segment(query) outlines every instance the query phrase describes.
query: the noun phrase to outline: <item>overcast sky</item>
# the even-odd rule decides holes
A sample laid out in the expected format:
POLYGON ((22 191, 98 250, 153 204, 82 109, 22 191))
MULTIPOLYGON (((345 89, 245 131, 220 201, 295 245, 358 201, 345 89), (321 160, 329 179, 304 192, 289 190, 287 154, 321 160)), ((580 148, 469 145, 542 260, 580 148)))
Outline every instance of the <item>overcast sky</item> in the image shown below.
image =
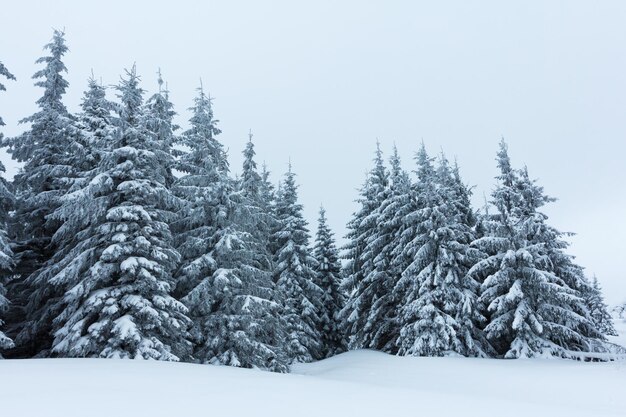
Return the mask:
MULTIPOLYGON (((35 100, 42 94, 29 78, 38 68, 34 63, 55 28, 65 29, 70 52, 66 58, 70 88, 65 100, 70 110, 76 110, 91 70, 107 84, 117 83, 121 71, 136 62, 145 89, 155 91, 157 69, 161 67, 183 126, 200 78, 215 100, 214 105, 234 172, 240 171, 241 155, 250 127, 255 135, 259 162, 266 161, 276 178, 287 169, 289 157, 296 171, 306 215, 314 230, 318 207, 323 202, 338 238, 342 237, 366 170, 370 167, 377 137, 388 154, 395 141, 407 169, 413 169, 413 155, 422 139, 433 155, 443 149, 451 157, 457 157, 466 181, 475 186, 477 205, 492 188, 496 169, 494 159, 500 137, 507 139, 514 164, 524 165, 558 201, 546 210, 554 226, 576 233, 571 250, 590 275, 597 274, 612 304, 626 299, 625 245, 626 219, 626 1, 455 1, 313 1, 307 2, 231 1, 17 1, 2 5, 0 23, 0 58, 19 80, 6 83, 8 91, 0 95, 0 113, 7 124, 3 133, 13 136, 22 130, 17 121, 35 111, 35 100)), ((17 168, 1 150, 0 157, 13 176, 17 168)))

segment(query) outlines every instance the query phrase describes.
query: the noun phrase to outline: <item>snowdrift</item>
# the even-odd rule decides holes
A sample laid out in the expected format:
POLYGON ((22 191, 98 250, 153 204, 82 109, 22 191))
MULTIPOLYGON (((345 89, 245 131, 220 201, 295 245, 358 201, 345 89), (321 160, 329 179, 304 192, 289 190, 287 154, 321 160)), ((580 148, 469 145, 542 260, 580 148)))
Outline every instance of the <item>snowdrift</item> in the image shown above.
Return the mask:
POLYGON ((402 358, 371 351, 353 351, 324 361, 294 366, 292 374, 287 375, 224 367, 147 361, 80 359, 0 360, 0 415, 26 417, 101 417, 264 416, 280 417, 379 416, 552 416, 584 417, 621 416, 626 415, 626 362, 586 363, 563 360, 500 360, 453 358, 402 358))

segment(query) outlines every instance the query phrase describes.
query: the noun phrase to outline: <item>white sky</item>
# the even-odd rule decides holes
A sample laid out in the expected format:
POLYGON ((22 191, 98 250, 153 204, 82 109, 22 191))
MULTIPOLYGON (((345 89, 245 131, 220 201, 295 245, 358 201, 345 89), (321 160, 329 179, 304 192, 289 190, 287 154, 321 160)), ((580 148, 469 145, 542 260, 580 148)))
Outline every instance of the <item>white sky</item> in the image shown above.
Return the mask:
MULTIPOLYGON (((32 113, 41 91, 29 79, 38 67, 33 64, 51 35, 51 28, 65 28, 70 51, 66 59, 70 89, 65 100, 70 110, 76 110, 91 70, 107 84, 116 83, 124 68, 136 63, 147 90, 155 91, 157 67, 161 67, 183 126, 200 77, 215 100, 215 109, 234 172, 238 172, 249 127, 254 130, 259 162, 266 161, 277 179, 291 158, 301 186, 300 195, 313 232, 320 202, 324 204, 337 236, 342 237, 365 172, 370 166, 377 137, 388 152, 395 141, 409 170, 413 168, 413 155, 422 138, 433 155, 443 148, 451 157, 458 157, 466 182, 476 185, 477 203, 491 190, 496 169, 494 159, 500 135, 507 139, 515 165, 525 165, 559 201, 547 210, 555 227, 576 233, 571 251, 590 274, 597 273, 611 304, 626 299, 625 245, 626 227, 626 167, 626 2, 622 1, 456 1, 311 1, 307 2, 229 1, 33 1, 19 0, 1 6, 0 58, 18 78, 18 83, 6 82, 8 91, 0 95, 0 113, 7 124, 3 133, 11 136, 22 131, 16 121, 32 113)), ((15 166, 1 150, 0 157, 14 174, 15 166)))

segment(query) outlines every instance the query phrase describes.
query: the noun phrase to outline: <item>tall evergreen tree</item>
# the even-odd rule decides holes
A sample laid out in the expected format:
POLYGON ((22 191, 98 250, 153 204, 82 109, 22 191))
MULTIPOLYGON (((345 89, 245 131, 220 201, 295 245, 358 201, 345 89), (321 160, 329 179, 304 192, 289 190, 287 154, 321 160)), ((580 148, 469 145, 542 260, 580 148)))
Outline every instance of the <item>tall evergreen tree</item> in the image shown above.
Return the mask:
POLYGON ((323 292, 321 303, 321 310, 319 314, 319 330, 321 338, 323 357, 329 357, 345 351, 347 347, 341 324, 339 320, 339 313, 345 302, 345 296, 340 287, 342 279, 342 272, 333 234, 327 223, 325 208, 321 207, 319 215, 318 226, 313 254, 315 261, 316 283, 323 292))
POLYGON ((378 254, 370 242, 375 239, 377 232, 378 211, 385 198, 389 182, 389 175, 385 167, 379 143, 377 148, 374 160, 374 167, 367 176, 365 184, 361 190, 360 207, 348 224, 349 231, 347 235, 348 242, 344 249, 344 256, 347 261, 345 268, 345 274, 346 278, 342 286, 344 291, 349 294, 345 307, 341 311, 340 315, 349 337, 349 348, 354 349, 368 348, 375 349, 383 349, 388 340, 381 339, 373 339, 375 329, 380 323, 372 322, 370 316, 370 310, 372 306, 387 290, 384 285, 385 281, 374 274, 376 264, 375 259, 378 254))
MULTIPOLYGON (((214 242, 209 254, 215 265, 215 271, 201 280, 183 299, 189 307, 195 323, 194 330, 197 346, 195 357, 202 362, 250 368, 258 368, 281 372, 287 371, 286 360, 280 348, 281 332, 279 317, 280 304, 276 301, 274 284, 271 273, 271 260, 267 249, 267 236, 263 213, 259 204, 261 183, 261 178, 256 171, 253 146, 250 140, 245 152, 242 180, 239 184, 226 186, 214 184, 218 189, 229 189, 229 194, 219 201, 224 217, 215 229, 214 242)), ((231 181, 224 176, 220 181, 231 181)))
POLYGON ((410 193, 411 183, 407 173, 402 169, 399 155, 395 145, 390 160, 389 182, 381 197, 380 205, 374 210, 371 217, 375 220, 376 230, 367 241, 363 258, 371 260, 363 265, 368 273, 363 282, 372 289, 371 293, 375 294, 367 314, 367 325, 369 329, 369 345, 386 352, 397 353, 397 347, 396 342, 399 336, 398 309, 399 300, 393 290, 403 271, 408 265, 401 247, 401 236, 405 229, 405 217, 410 211, 412 201, 410 193))
MULTIPOLYGON (((243 201, 242 206, 244 214, 249 213, 239 221, 248 224, 249 231, 253 234, 258 241, 263 242, 266 247, 263 249, 264 257, 267 256, 271 264, 273 254, 270 249, 270 240, 272 232, 276 226, 276 220, 272 209, 273 199, 273 187, 269 179, 269 172, 264 164, 261 174, 258 172, 257 165, 254 158, 256 154, 251 131, 249 135, 249 140, 243 152, 244 159, 241 179, 239 184, 239 188, 243 201)), ((268 270, 273 269, 272 265, 268 265, 268 270)))
MULTIPOLYGON (((594 349, 605 350, 602 342, 605 338, 601 331, 595 327, 588 307, 585 302, 584 295, 588 290, 590 284, 584 273, 584 269, 575 262, 575 257, 566 252, 571 244, 565 239, 574 233, 564 233, 552 227, 548 226, 542 236, 545 253, 550 263, 550 271, 560 280, 560 284, 567 289, 574 291, 576 297, 563 298, 563 307, 574 312, 574 320, 570 319, 567 314, 556 316, 560 325, 566 328, 573 328, 578 333, 586 338, 582 347, 580 342, 571 339, 569 343, 573 345, 573 350, 585 350, 594 349), (589 343, 595 346, 590 348, 589 343)), ((535 181, 530 178, 526 166, 519 171, 519 188, 523 193, 527 213, 537 212, 537 207, 541 207, 543 188, 537 185, 535 181)), ((557 200, 553 198, 548 198, 549 203, 557 200)), ((544 215, 546 223, 548 218, 544 215)))
POLYGON ((295 181, 295 174, 291 171, 291 165, 277 196, 276 207, 276 215, 278 223, 278 229, 274 234, 275 245, 277 249, 275 257, 275 280, 281 298, 284 303, 282 317, 285 334, 285 346, 286 352, 291 362, 309 362, 323 357, 321 338, 319 331, 321 304, 323 291, 315 282, 315 272, 312 267, 316 263, 309 250, 309 233, 307 229, 307 224, 302 215, 302 205, 298 203, 297 188, 295 181))
MULTIPOLYGON (((0 161, 0 358, 2 358, 1 351, 13 347, 14 343, 2 330, 4 325, 2 318, 4 314, 8 309, 9 303, 5 296, 6 292, 5 287, 5 278, 9 275, 13 268, 13 254, 9 244, 7 233, 7 228, 9 212, 12 208, 14 203, 14 198, 8 183, 1 175, 6 171, 4 166, 0 161)), ((7 69, 1 61, 0 64, 0 75, 9 80, 15 80, 15 77, 7 69)), ((5 91, 6 87, 0 82, 0 91, 5 91)), ((0 127, 6 125, 0 115, 0 127)), ((3 135, 0 131, 0 143, 2 143, 3 135)))
POLYGON ((12 219, 12 234, 16 240, 15 253, 17 277, 7 285, 13 304, 10 320, 18 326, 16 342, 23 353, 33 355, 49 342, 45 328, 40 332, 32 326, 33 311, 29 311, 25 304, 39 301, 31 299, 33 292, 39 285, 33 275, 56 251, 50 240, 60 224, 47 218, 59 205, 59 200, 69 187, 70 180, 73 176, 73 168, 69 162, 70 151, 72 147, 72 118, 61 100, 69 84, 62 76, 67 70, 62 60, 68 50, 63 32, 55 30, 51 42, 44 47, 50 54, 35 61, 45 67, 34 74, 35 85, 43 88, 43 95, 37 102, 39 111, 19 122, 30 124, 30 128, 19 136, 2 140, 2 146, 6 147, 14 159, 24 164, 14 180, 17 201, 15 214, 12 219))
POLYGON ((106 148, 112 143, 113 129, 111 113, 111 103, 106 100, 104 87, 97 83, 92 76, 82 102, 82 112, 68 129, 68 137, 72 139, 70 152, 67 157, 67 163, 72 166, 73 176, 67 179, 67 193, 59 199, 59 206, 48 216, 48 220, 58 225, 50 243, 55 249, 54 255, 29 276, 26 282, 29 287, 29 301, 27 305, 27 320, 22 334, 40 335, 36 353, 39 357, 49 355, 53 340, 52 336, 58 327, 53 324, 64 307, 64 294, 80 281, 80 270, 89 267, 87 258, 79 256, 84 248, 84 233, 102 214, 102 207, 78 196, 89 197, 91 192, 99 184, 93 182, 98 173, 99 166, 106 148))
POLYGON ((547 224, 547 217, 538 210, 552 199, 544 195, 543 189, 528 179, 527 173, 512 168, 506 145, 502 140, 497 158, 499 170, 498 185, 492 194, 492 204, 498 212, 490 217, 489 235, 474 241, 475 247, 482 249, 487 256, 472 268, 470 275, 483 280, 481 300, 488 308, 489 322, 485 329, 486 335, 500 354, 507 358, 529 357, 547 355, 568 356, 570 351, 589 351, 592 347, 592 341, 603 338, 593 328, 586 315, 579 312, 583 305, 579 292, 568 286, 561 274, 563 270, 554 266, 568 257, 563 253, 562 234, 547 224))
POLYGON ((270 245, 272 228, 276 221, 270 207, 271 202, 267 195, 267 176, 258 174, 251 131, 248 142, 243 152, 244 159, 241 180, 237 190, 232 199, 234 204, 234 221, 248 249, 248 256, 241 259, 240 274, 248 285, 241 295, 246 301, 242 316, 249 316, 246 333, 250 335, 251 345, 256 346, 253 354, 259 358, 251 361, 251 366, 282 372, 287 370, 287 358, 282 346, 284 335, 279 317, 281 305, 281 300, 273 280, 274 267, 270 245))
POLYGON ((108 151, 104 153, 96 175, 87 188, 69 195, 58 215, 70 217, 85 205, 92 220, 80 233, 80 242, 76 248, 76 260, 52 279, 53 283, 74 283, 63 296, 64 308, 55 320, 53 353, 60 356, 85 357, 139 358, 165 360, 178 360, 189 355, 190 345, 187 339, 187 329, 190 324, 186 307, 171 296, 174 286, 173 271, 179 260, 179 255, 172 245, 172 238, 168 225, 173 216, 174 200, 165 184, 171 164, 166 158, 167 154, 148 129, 143 111, 143 91, 139 86, 139 80, 134 66, 117 88, 121 102, 119 127, 108 151))
POLYGON ((472 239, 470 227, 464 222, 465 211, 458 210, 462 203, 456 192, 456 181, 445 157, 441 157, 438 168, 434 166, 423 145, 417 155, 418 171, 417 193, 418 209, 407 216, 408 221, 416 225, 413 238, 404 249, 406 255, 411 261, 394 289, 401 303, 399 316, 400 334, 397 342, 400 354, 422 356, 440 356, 454 352, 464 355, 485 355, 480 344, 475 342, 474 337, 477 333, 474 327, 476 312, 477 283, 466 276, 472 254, 469 245, 472 239))
POLYGON ((146 127, 153 137, 155 142, 160 147, 154 151, 159 152, 163 157, 162 161, 168 161, 171 166, 166 166, 166 174, 165 183, 166 187, 170 188, 174 182, 174 176, 172 172, 174 161, 168 154, 172 154, 174 145, 176 141, 175 133, 180 127, 173 122, 173 119, 176 114, 173 103, 169 100, 169 92, 162 78, 160 69, 158 72, 158 91, 147 100, 144 111, 145 115, 145 123, 146 127))
POLYGON ((204 279, 213 275, 217 267, 212 251, 219 239, 218 234, 227 224, 227 213, 224 207, 225 200, 233 186, 227 177, 228 167, 223 146, 215 137, 222 132, 216 125, 220 122, 213 117, 212 100, 205 94, 202 85, 191 109, 190 128, 182 133, 178 140, 187 150, 179 156, 176 167, 183 174, 176 182, 173 188, 176 196, 181 199, 183 205, 174 227, 177 248, 182 257, 181 264, 176 274, 177 280, 176 294, 180 298, 184 297, 204 279))
POLYGON ((450 191, 454 197, 454 204, 456 208, 462 216, 460 220, 469 227, 474 228, 476 227, 478 221, 476 212, 473 210, 471 202, 472 190, 463 181, 460 174, 460 169, 456 160, 455 161, 452 170, 452 175, 446 180, 446 184, 450 187, 450 191))
POLYGON ((270 173, 265 163, 262 165, 261 178, 262 179, 260 192, 261 196, 261 200, 264 208, 267 212, 271 212, 271 208, 275 200, 275 192, 274 187, 269 178, 270 177, 270 173))

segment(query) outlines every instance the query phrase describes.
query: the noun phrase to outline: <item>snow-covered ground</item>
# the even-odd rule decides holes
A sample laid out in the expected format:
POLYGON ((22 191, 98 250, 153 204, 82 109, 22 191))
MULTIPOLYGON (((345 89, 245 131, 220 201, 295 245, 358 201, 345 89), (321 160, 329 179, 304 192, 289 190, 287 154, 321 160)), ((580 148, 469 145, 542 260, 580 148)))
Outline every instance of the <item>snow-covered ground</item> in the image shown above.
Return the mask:
MULTIPOLYGON (((84 359, 0 360, 0 415, 26 417, 94 417, 270 416, 274 417, 337 416, 505 416, 579 416, 626 416, 626 362, 585 363, 563 360, 490 360, 455 358, 401 358, 370 351, 354 351, 321 362, 295 366, 291 375, 282 375, 223 367, 158 362, 84 359)), ((617 322, 623 341, 626 337, 626 321, 617 322)))

